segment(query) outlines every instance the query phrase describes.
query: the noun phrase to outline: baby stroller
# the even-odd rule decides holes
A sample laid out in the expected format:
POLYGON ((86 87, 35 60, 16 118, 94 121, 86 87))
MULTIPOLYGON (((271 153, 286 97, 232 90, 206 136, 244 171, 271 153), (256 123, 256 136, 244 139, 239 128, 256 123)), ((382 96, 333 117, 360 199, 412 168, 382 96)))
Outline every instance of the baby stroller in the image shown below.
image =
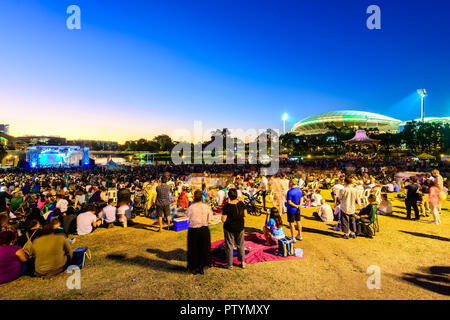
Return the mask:
POLYGON ((258 193, 260 192, 257 193, 253 196, 249 194, 244 192, 243 194, 246 198, 245 200, 244 198, 244 203, 246 206, 247 211, 250 215, 259 216, 263 213, 261 207, 258 207, 257 204, 261 204, 261 200, 258 199, 258 193))
POLYGON ((134 200, 133 204, 134 211, 136 215, 140 215, 144 212, 145 208, 146 201, 144 191, 140 190, 137 190, 134 195, 134 200))

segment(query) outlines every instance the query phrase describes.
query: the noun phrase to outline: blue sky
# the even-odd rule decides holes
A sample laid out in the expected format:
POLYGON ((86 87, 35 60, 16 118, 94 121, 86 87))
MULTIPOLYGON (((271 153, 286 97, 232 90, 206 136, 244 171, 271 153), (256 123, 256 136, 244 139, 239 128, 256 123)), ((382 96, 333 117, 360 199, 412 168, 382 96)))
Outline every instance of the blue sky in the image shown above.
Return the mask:
POLYGON ((282 128, 281 114, 289 113, 288 125, 319 112, 335 110, 361 110, 379 113, 405 120, 420 117, 420 101, 415 89, 427 87, 426 116, 450 116, 450 2, 443 0, 370 0, 258 0, 110 1, 76 0, 40 1, 2 0, 0 4, 0 34, 2 41, 0 49, 0 109, 3 121, 11 124, 11 135, 50 134, 76 138, 111 139, 121 141, 143 137, 150 138, 158 133, 169 133, 178 127, 192 130, 194 120, 201 120, 205 128, 282 128), (367 30, 366 25, 366 8, 373 3, 381 7, 381 30, 367 30), (81 9, 81 30, 66 29, 67 7, 76 3, 81 9))

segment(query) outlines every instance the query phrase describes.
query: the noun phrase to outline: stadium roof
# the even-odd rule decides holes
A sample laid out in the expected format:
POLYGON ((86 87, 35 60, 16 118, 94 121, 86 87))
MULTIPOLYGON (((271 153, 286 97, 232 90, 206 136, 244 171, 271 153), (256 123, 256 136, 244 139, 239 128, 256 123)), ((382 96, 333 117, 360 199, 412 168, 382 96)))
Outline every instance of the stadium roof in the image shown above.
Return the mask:
POLYGON ((381 131, 398 131, 400 125, 402 121, 386 116, 374 113, 361 111, 349 110, 345 110, 341 111, 334 111, 316 114, 301 121, 294 125, 290 131, 299 134, 307 134, 305 135, 320 134, 329 131, 328 126, 333 125, 337 127, 349 127, 354 129, 363 128, 377 128, 381 131))

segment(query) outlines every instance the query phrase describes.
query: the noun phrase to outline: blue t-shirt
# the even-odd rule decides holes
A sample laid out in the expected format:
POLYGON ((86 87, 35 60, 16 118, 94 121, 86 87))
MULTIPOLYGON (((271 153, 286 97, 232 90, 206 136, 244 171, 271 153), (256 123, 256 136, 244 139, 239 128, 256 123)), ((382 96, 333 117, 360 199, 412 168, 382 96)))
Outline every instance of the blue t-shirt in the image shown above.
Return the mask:
POLYGON ((278 228, 274 219, 272 218, 267 222, 267 226, 270 228, 272 235, 276 238, 283 238, 285 237, 285 233, 282 227, 278 228))
POLYGON ((289 200, 293 203, 297 205, 299 205, 302 197, 303 197, 302 191, 298 188, 291 188, 287 193, 286 201, 287 203, 287 213, 293 214, 299 212, 299 209, 290 205, 289 202, 289 200))
POLYGON ((399 192, 399 186, 396 184, 394 184, 394 192, 399 192))

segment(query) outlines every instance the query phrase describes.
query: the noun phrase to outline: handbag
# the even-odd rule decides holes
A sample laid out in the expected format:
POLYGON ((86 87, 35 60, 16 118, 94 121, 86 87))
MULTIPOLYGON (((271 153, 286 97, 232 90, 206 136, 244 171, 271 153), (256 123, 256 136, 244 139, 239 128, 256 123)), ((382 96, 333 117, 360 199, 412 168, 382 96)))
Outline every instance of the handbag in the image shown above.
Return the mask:
POLYGON ((31 238, 33 238, 33 237, 37 231, 37 228, 30 237, 27 231, 25 234, 27 238, 27 242, 24 244, 23 249, 25 253, 29 256, 31 256, 31 252, 32 242, 31 238))
POLYGON ((91 253, 88 247, 80 247, 76 249, 73 252, 71 263, 71 265, 75 265, 79 267, 81 270, 84 266, 86 261, 86 258, 90 260, 91 260, 91 253))
POLYGON ((440 200, 441 202, 445 202, 447 199, 447 195, 444 191, 440 191, 439 197, 440 195, 440 200))

